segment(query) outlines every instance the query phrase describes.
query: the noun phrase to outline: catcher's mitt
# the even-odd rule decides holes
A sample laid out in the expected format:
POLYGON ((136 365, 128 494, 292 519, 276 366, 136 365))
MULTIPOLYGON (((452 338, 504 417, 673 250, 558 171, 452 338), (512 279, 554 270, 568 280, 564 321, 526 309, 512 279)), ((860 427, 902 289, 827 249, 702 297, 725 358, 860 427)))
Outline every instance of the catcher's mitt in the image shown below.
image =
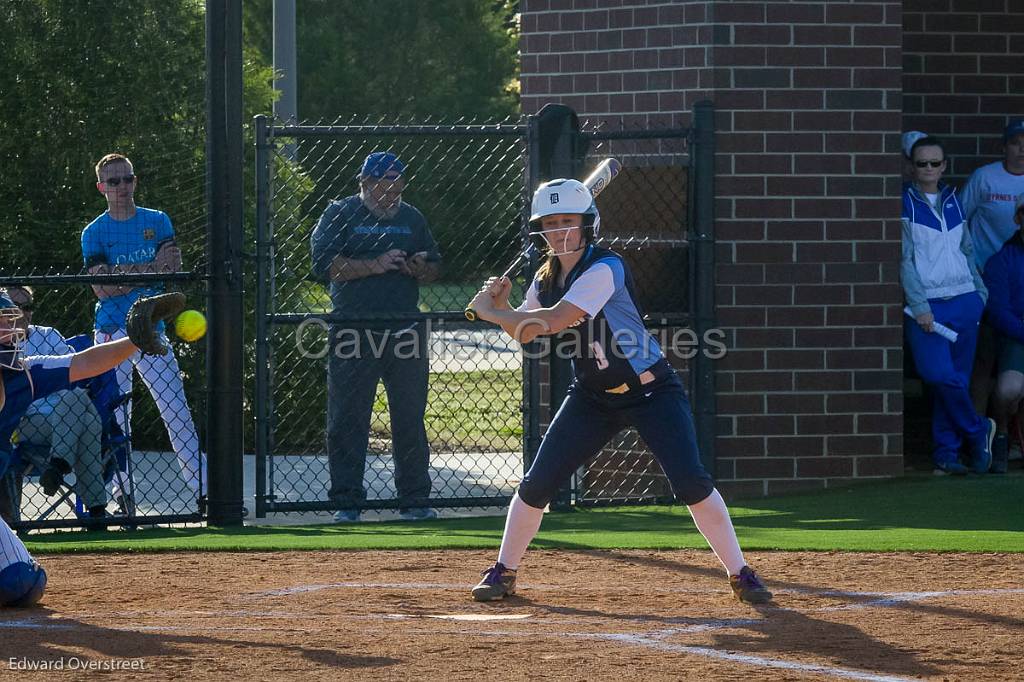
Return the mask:
POLYGON ((126 331, 133 344, 139 348, 142 353, 152 355, 166 355, 169 349, 161 342, 155 327, 160 320, 173 319, 184 309, 186 302, 185 295, 177 291, 149 297, 144 297, 135 301, 127 313, 126 322, 126 331))

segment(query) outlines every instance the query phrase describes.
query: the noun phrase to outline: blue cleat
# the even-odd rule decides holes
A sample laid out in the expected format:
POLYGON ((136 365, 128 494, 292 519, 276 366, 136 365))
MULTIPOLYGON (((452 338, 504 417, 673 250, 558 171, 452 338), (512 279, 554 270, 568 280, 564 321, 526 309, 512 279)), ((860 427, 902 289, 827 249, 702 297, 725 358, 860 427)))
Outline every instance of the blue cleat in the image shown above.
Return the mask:
POLYGON ((960 476, 968 474, 968 468, 956 461, 951 462, 937 463, 934 469, 934 474, 937 476, 944 476, 949 475, 960 476))

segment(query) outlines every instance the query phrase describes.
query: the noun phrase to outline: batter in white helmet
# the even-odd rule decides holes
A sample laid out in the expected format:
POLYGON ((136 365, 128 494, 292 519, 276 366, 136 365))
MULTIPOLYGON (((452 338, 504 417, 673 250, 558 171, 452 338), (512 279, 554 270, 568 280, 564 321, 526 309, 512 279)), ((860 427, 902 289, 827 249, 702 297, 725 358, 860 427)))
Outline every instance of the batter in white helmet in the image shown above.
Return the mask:
POLYGON ((523 304, 513 310, 508 302, 512 284, 507 278, 489 278, 470 304, 480 319, 495 323, 522 344, 546 334, 561 353, 572 357, 574 377, 565 399, 546 432, 535 459, 511 502, 497 562, 483 573, 483 579, 471 592, 477 601, 499 600, 515 593, 517 569, 543 518, 543 510, 574 471, 591 459, 623 428, 635 427, 663 469, 678 500, 688 506, 696 524, 727 571, 734 596, 742 602, 761 603, 771 600, 771 594, 744 560, 725 503, 700 461, 690 405, 682 384, 654 338, 645 328, 633 289, 631 273, 619 255, 596 244, 601 219, 590 192, 577 180, 555 179, 539 187, 533 198, 530 225, 532 238, 548 255, 530 286, 523 304))

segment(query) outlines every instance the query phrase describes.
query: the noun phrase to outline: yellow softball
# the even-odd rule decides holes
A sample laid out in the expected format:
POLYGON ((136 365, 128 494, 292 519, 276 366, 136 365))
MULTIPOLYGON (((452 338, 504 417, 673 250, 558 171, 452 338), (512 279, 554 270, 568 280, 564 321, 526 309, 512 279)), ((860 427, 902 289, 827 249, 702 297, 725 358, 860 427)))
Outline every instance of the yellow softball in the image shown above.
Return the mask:
POLYGON ((185 310, 179 314, 175 321, 174 329, 177 336, 184 341, 189 342, 193 342, 203 337, 206 332, 207 324, 205 316, 200 312, 196 310, 185 310))

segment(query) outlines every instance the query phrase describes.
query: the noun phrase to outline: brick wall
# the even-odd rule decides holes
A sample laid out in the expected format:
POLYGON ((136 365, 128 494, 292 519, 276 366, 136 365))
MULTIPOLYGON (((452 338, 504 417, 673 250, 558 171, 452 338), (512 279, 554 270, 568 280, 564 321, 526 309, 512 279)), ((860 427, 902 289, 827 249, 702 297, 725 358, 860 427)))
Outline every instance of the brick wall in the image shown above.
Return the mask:
POLYGON ((1024 12, 1024 3, 1019 0, 905 0, 903 4, 904 52, 903 62, 904 130, 917 129, 940 136, 946 144, 952 162, 948 177, 958 184, 977 167, 1002 156, 1001 132, 1009 117, 1024 115, 1024 12))
POLYGON ((714 21, 729 28, 729 44, 716 46, 714 65, 718 89, 713 98, 721 109, 717 185, 718 288, 716 292, 720 325, 730 328, 731 353, 718 363, 719 410, 718 473, 738 493, 765 493, 821 487, 851 478, 896 475, 902 472, 902 356, 899 282, 898 159, 893 153, 901 123, 901 14, 899 2, 716 3, 714 21))
POLYGON ((755 494, 819 487, 854 477, 898 475, 902 470, 902 422, 898 196, 900 184, 897 148, 901 121, 901 4, 897 2, 631 2, 627 0, 523 0, 522 47, 523 109, 529 114, 550 100, 570 104, 585 118, 689 125, 689 107, 698 99, 711 98, 718 108, 716 200, 718 321, 727 334, 730 351, 718 364, 718 480, 725 492, 755 494))
POLYGON ((691 105, 711 93, 713 74, 709 67, 714 28, 709 18, 709 2, 651 2, 620 0, 521 0, 521 80, 523 113, 536 113, 546 102, 560 102, 574 108, 584 118, 629 126, 639 124, 688 125, 691 105))

